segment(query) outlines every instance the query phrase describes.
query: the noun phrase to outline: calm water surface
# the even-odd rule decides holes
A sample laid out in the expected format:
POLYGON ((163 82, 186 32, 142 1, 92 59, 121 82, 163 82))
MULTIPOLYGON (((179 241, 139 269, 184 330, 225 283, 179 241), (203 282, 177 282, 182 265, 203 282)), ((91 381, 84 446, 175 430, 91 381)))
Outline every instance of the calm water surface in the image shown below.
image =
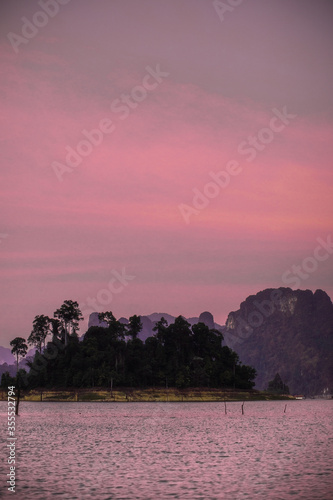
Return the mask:
POLYGON ((244 406, 245 415, 241 415, 241 403, 227 403, 227 416, 222 403, 37 403, 21 402, 20 415, 16 420, 17 490, 15 494, 7 492, 6 475, 8 471, 6 443, 7 404, 0 401, 1 433, 1 484, 0 497, 24 500, 57 498, 62 499, 124 499, 166 500, 171 499, 304 499, 333 500, 333 401, 317 400, 287 401, 286 414, 284 401, 246 402, 244 406))

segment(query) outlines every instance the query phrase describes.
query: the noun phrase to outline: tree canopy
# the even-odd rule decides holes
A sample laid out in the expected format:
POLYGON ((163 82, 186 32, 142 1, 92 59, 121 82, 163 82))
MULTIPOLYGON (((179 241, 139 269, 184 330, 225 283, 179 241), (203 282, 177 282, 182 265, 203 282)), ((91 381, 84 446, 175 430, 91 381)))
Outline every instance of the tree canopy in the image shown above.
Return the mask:
POLYGON ((289 394, 289 386, 285 385, 281 378, 281 376, 277 373, 272 381, 269 382, 268 387, 268 391, 275 393, 282 394, 289 394))
MULTIPOLYGON (((89 328, 80 342, 76 335, 59 335, 59 324, 53 324, 53 336, 60 337, 60 340, 66 347, 44 363, 38 374, 30 377, 31 386, 60 387, 110 387, 111 382, 116 386, 130 387, 165 386, 184 388, 189 387, 230 387, 250 389, 254 386, 255 369, 240 363, 237 353, 226 346, 222 346, 223 335, 217 330, 211 329, 202 322, 192 326, 180 315, 169 326, 164 317, 156 324, 153 335, 143 342, 138 336, 142 328, 141 316, 133 315, 126 326, 115 319, 111 311, 99 315, 100 319, 108 323, 106 328, 96 326, 89 328)), ((65 306, 55 312, 62 330, 68 334, 81 316, 77 303, 65 300, 65 306)))

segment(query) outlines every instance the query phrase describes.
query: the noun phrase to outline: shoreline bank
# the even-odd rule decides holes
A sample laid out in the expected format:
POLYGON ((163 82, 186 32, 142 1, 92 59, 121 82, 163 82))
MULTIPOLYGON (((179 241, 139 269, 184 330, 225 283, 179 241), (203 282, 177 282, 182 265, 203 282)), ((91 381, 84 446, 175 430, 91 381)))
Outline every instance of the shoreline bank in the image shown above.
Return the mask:
MULTIPOLYGON (((265 391, 225 389, 227 390, 204 388, 188 388, 184 389, 170 388, 147 388, 143 389, 137 388, 118 388, 111 391, 104 388, 78 389, 74 388, 56 389, 37 388, 29 391, 22 391, 21 396, 21 401, 42 402, 115 402, 141 402, 222 402, 245 401, 294 400, 295 396, 269 393, 265 391)), ((7 395, 5 390, 1 390, 1 401, 7 401, 7 395)))

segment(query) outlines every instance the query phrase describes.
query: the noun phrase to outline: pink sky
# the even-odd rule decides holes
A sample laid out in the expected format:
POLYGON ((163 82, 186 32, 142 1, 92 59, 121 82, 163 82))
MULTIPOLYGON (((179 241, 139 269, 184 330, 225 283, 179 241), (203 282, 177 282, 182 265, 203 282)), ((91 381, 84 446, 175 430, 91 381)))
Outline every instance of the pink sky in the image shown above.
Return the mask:
MULTIPOLYGON (((67 299, 77 300, 82 307, 89 299, 102 297, 115 270, 135 277, 126 286, 118 283, 118 291, 101 310, 112 310, 116 317, 163 312, 190 317, 209 309, 220 324, 249 295, 269 287, 286 286, 282 280, 283 273, 314 254, 318 239, 332 234, 332 37, 333 5, 326 1, 244 1, 221 21, 210 0, 95 0, 73 0, 59 7, 59 12, 15 51, 8 38, 9 31, 21 36, 24 16, 31 21, 41 8, 38 2, 16 1, 0 4, 1 105, 1 194, 0 259, 2 274, 1 344, 5 346, 16 336, 28 337, 35 314, 51 314, 67 299), (52 166, 56 161, 65 165, 66 147, 75 148, 83 138, 82 130, 94 130, 106 118, 115 126, 79 165, 58 178, 52 166), (194 188, 201 192, 212 179, 209 173, 223 171, 231 160, 237 161, 240 170, 209 204, 185 222, 178 205, 193 206, 194 188), (265 138, 275 110, 284 110, 295 116, 250 160, 238 149, 251 135, 265 138), (110 107, 116 101, 146 81, 152 87, 125 119, 110 107), (157 68, 166 74, 156 86, 146 67, 157 68)), ((333 298, 332 273, 333 259, 331 253, 299 286, 303 289, 323 289, 333 298)))

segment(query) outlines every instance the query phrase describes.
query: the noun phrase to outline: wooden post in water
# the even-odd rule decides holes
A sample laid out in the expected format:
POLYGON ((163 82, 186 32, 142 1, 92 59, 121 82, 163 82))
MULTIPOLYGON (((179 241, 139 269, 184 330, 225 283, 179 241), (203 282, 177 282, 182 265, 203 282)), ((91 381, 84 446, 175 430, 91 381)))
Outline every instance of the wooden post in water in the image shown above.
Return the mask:
POLYGON ((224 400, 225 410, 225 414, 227 414, 226 400, 225 402, 224 400))
POLYGON ((242 415, 244 415, 244 402, 243 402, 241 407, 242 411, 242 415))
POLYGON ((287 404, 285 404, 284 413, 286 413, 287 404))

